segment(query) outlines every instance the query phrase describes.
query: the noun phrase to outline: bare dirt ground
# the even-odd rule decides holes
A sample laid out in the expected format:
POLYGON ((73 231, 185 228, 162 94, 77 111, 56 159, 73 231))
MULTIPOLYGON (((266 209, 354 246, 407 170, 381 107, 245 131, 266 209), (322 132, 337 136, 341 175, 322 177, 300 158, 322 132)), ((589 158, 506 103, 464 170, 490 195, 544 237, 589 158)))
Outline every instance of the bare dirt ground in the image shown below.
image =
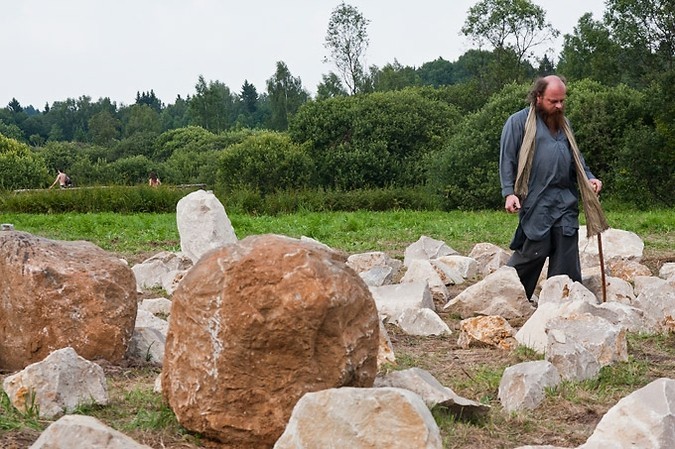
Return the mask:
MULTIPOLYGON (((509 414, 502 409, 497 398, 497 388, 501 374, 506 367, 538 357, 521 350, 505 351, 500 349, 482 347, 463 349, 457 346, 459 319, 440 311, 440 315, 453 331, 453 335, 438 337, 415 337, 405 335, 392 325, 387 327, 397 359, 396 365, 386 369, 402 369, 415 366, 431 372, 442 384, 451 388, 461 396, 488 404, 492 407, 486 418, 468 422, 456 419, 440 410, 433 410, 440 427, 445 449, 511 449, 524 445, 550 445, 573 448, 585 442, 603 415, 622 397, 656 379, 663 377, 675 378, 675 333, 652 338, 629 338, 629 361, 612 371, 601 373, 601 378, 579 384, 564 384, 548 396, 544 403, 534 411, 509 414)), ((109 380, 110 405, 90 413, 138 441, 156 449, 186 449, 227 447, 191 434, 175 424, 163 427, 157 426, 150 430, 135 430, 120 428, 142 412, 143 404, 130 405, 130 391, 151 391, 160 369, 130 364, 123 366, 102 365, 109 380)), ((26 449, 39 437, 40 430, 26 429, 8 431, 0 428, 0 449, 26 449)), ((642 262, 656 274, 663 263, 675 261, 675 251, 646 255, 642 262)), ((463 290, 467 285, 452 288, 451 297, 463 290)), ((137 255, 135 263, 145 260, 145 255, 137 255)), ((143 297, 157 297, 150 292, 143 297)), ((43 421, 42 429, 51 422, 43 421)), ((515 328, 523 323, 513 322, 515 328)))

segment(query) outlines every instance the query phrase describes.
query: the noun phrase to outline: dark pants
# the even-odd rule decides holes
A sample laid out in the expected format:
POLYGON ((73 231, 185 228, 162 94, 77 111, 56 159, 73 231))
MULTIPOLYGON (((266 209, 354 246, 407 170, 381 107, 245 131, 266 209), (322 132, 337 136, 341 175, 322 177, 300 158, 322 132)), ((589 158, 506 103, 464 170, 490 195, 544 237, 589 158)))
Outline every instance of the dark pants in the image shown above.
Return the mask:
POLYGON ((507 265, 515 268, 524 287, 528 300, 532 297, 547 256, 549 260, 547 278, 558 275, 568 275, 573 281, 582 282, 578 246, 578 230, 571 236, 564 236, 560 227, 553 227, 547 237, 540 241, 533 241, 526 238, 524 242, 520 247, 515 249, 513 254, 507 263, 507 265))

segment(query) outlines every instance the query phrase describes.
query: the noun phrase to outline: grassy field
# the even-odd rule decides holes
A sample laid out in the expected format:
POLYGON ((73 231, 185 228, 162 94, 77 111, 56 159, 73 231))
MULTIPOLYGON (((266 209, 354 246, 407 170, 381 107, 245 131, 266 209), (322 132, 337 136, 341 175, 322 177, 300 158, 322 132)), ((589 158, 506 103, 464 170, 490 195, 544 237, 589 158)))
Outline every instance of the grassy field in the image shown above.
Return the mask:
MULTIPOLYGON (((500 211, 479 211, 426 212, 408 211, 376 212, 312 212, 274 216, 230 215, 230 220, 239 239, 249 235, 269 233, 281 234, 293 237, 308 236, 335 248, 350 253, 370 251, 385 251, 396 257, 401 257, 405 248, 423 235, 442 240, 462 254, 467 254, 476 243, 487 242, 507 248, 517 223, 517 217, 500 211)), ((127 214, 101 213, 83 214, 67 213, 63 214, 0 214, 0 222, 14 224, 15 229, 50 238, 66 240, 88 240, 109 251, 131 255, 162 250, 179 251, 179 237, 174 214, 127 214)), ((634 232, 644 240, 646 257, 661 257, 675 250, 675 208, 655 211, 607 211, 610 227, 634 232)))
MULTIPOLYGON (((386 369, 402 369, 415 366, 428 370, 440 381, 462 396, 492 405, 488 418, 472 422, 458 421, 437 408, 433 413, 441 429, 445 448, 508 449, 527 444, 548 444, 572 448, 584 442, 604 413, 622 397, 659 377, 675 378, 675 335, 629 335, 629 361, 603 368, 598 379, 579 383, 564 383, 548 392, 544 404, 535 411, 509 414, 502 410, 496 397, 500 378, 504 368, 522 361, 541 357, 522 348, 509 352, 491 348, 460 349, 456 344, 457 332, 450 336, 421 338, 404 335, 393 327, 388 327, 398 362, 386 369)), ((478 212, 395 212, 309 213, 274 216, 229 215, 239 239, 255 234, 274 233, 293 237, 308 236, 350 254, 371 251, 385 251, 395 257, 402 258, 404 249, 422 235, 442 240, 462 254, 467 254, 476 243, 490 242, 507 248, 518 218, 500 211, 478 212)), ((50 238, 65 240, 88 240, 135 263, 163 250, 178 251, 180 245, 174 214, 131 214, 98 213, 94 214, 1 214, 0 223, 13 223, 15 229, 50 238)), ((110 404, 104 407, 81 407, 77 412, 94 416, 152 448, 183 448, 216 447, 206 440, 183 429, 152 388, 158 368, 130 365, 126 366, 103 366, 109 382, 110 404)), ((606 212, 612 227, 635 232, 645 241, 644 261, 654 272, 666 261, 675 261, 675 211, 610 211, 606 212)), ((4 393, 0 398, 0 449, 27 448, 50 422, 36 418, 35 410, 22 414, 13 409, 4 393)), ((440 312, 441 317, 456 331, 460 321, 440 312)))

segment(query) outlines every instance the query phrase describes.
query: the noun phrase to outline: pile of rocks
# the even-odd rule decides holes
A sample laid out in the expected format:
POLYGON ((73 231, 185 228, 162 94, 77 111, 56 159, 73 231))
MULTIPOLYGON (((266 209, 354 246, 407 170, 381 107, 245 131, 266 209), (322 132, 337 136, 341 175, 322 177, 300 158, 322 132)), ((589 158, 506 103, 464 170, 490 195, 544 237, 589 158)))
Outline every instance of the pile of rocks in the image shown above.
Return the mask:
MULTIPOLYGON (((583 285, 563 276, 541 279, 536 308, 527 299, 514 269, 504 266, 510 252, 485 242, 475 246, 468 256, 461 256, 444 242, 423 235, 406 249, 403 262, 380 252, 345 255, 311 239, 264 235, 238 240, 223 207, 210 192, 198 191, 183 198, 176 207, 181 253, 162 252, 133 267, 86 242, 56 242, 9 229, 0 233, 0 277, 3 281, 0 326, 0 369, 18 372, 5 378, 2 386, 15 407, 25 411, 32 407, 46 420, 63 416, 46 429, 32 448, 97 446, 99 441, 115 441, 115 447, 145 447, 91 417, 67 414, 83 403, 107 404, 106 378, 96 360, 118 363, 126 356, 162 367, 156 386, 184 427, 233 447, 269 448, 329 447, 339 441, 342 447, 393 447, 442 448, 440 432, 429 410, 439 405, 462 419, 488 414, 490 407, 461 397, 420 368, 389 372, 381 367, 397 358, 384 323, 399 327, 401 332, 419 336, 452 334, 440 311, 461 317, 458 345, 464 348, 478 345, 510 350, 521 344, 544 354, 544 360, 507 367, 499 386, 499 400, 506 411, 537 408, 546 390, 564 380, 581 380, 596 377, 601 367, 627 358, 626 332, 671 332, 675 330, 675 264, 664 264, 657 278, 641 263, 642 241, 632 233, 609 229, 603 236, 608 269, 606 302, 601 302, 596 242, 580 239, 584 278, 583 285), (162 286, 171 298, 153 298, 137 303, 137 292, 162 286), (448 287, 468 285, 451 299, 448 287), (509 323, 525 323, 517 329, 509 323)), ((600 440, 616 447, 675 447, 675 380, 661 378, 621 400, 605 415, 583 448, 599 447, 600 440)))

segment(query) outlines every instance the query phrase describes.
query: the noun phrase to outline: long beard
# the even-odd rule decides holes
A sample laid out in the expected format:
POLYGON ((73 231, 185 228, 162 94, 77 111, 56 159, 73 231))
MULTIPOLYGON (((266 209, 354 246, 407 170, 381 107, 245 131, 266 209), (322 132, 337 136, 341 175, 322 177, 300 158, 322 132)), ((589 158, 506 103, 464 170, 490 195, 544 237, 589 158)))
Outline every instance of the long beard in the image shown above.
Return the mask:
POLYGON ((564 121, 564 110, 557 110, 553 113, 549 113, 539 106, 536 107, 537 112, 547 125, 551 129, 558 130, 562 129, 564 121))

